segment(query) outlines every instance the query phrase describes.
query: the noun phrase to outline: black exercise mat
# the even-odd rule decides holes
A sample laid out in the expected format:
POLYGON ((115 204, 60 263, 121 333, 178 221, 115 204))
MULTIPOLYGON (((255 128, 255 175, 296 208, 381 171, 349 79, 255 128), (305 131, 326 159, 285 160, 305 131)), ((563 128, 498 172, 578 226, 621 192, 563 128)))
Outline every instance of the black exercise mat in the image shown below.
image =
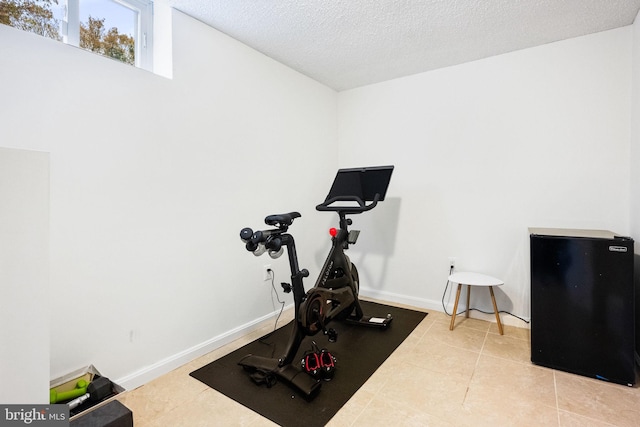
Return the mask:
POLYGON ((293 323, 288 324, 265 336, 191 373, 193 377, 267 418, 283 426, 324 426, 404 340, 425 317, 426 313, 364 301, 361 301, 364 314, 384 318, 389 312, 393 317, 393 321, 385 330, 335 321, 327 325, 338 332, 338 340, 330 344, 322 333, 304 339, 295 360, 296 367, 306 351, 311 349, 314 340, 320 348, 327 348, 337 359, 335 377, 330 381, 323 381, 320 391, 313 400, 308 401, 290 385, 280 379, 272 388, 256 385, 242 367, 236 363, 248 353, 268 357, 279 357, 288 340, 293 323))

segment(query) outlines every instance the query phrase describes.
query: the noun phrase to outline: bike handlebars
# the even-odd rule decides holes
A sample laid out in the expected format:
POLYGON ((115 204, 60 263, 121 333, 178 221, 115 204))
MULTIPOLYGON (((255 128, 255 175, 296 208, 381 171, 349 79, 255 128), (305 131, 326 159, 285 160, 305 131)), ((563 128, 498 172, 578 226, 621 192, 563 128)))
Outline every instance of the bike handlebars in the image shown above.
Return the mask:
MULTIPOLYGON (((246 249, 258 256, 267 251, 274 258, 280 255, 283 243, 281 235, 286 232, 295 219, 301 217, 300 212, 291 212, 283 214, 270 215, 265 218, 265 224, 278 228, 267 230, 259 230, 254 232, 251 228, 243 228, 240 233, 241 240, 246 243, 246 249)), ((351 219, 346 219, 344 215, 351 214, 357 214, 371 210, 376 206, 381 197, 380 193, 375 193, 372 201, 367 205, 366 201, 358 196, 351 195, 341 196, 337 196, 329 198, 322 203, 316 206, 316 210, 321 211, 330 211, 337 212, 341 219, 341 228, 346 229, 346 226, 351 223, 351 219), (350 205, 332 205, 339 202, 355 202, 358 206, 350 205)))
POLYGON ((376 193, 372 201, 368 206, 359 196, 338 196, 327 199, 322 203, 316 206, 316 210, 321 211, 332 211, 345 214, 356 214, 368 211, 375 207, 380 199, 380 194, 376 193), (356 202, 359 206, 345 206, 341 205, 335 206, 330 206, 334 203, 339 202, 356 202))

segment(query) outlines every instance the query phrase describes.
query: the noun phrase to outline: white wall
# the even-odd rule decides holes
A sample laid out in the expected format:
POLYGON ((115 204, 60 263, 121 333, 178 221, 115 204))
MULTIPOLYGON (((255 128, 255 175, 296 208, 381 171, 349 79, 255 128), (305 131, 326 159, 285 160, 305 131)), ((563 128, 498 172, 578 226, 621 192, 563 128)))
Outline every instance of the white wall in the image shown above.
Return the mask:
POLYGON ((49 265, 49 158, 48 153, 0 148, 0 344, 0 375, 3 385, 0 389, 0 402, 4 404, 21 403, 47 404, 49 400, 48 386, 49 376, 49 265))
MULTIPOLYGON (((384 241, 377 237, 367 242, 365 231, 351 255, 368 277, 361 279, 366 292, 390 299, 440 309, 451 257, 457 257, 456 268, 487 273, 503 279, 506 284, 496 291, 499 308, 526 318, 529 314, 528 226, 610 229, 621 234, 629 234, 630 177, 629 164, 632 27, 625 27, 339 93, 339 115, 340 165, 369 164, 394 164, 396 168, 389 191, 390 198, 373 211, 376 227, 388 226, 384 241)), ((477 292, 470 305, 492 311, 488 296, 477 292)), ((518 320, 505 315, 505 321, 523 326, 518 320)))
MULTIPOLYGON (((505 284, 497 293, 500 308, 528 317, 528 226, 605 228, 639 237, 636 170, 632 180, 628 160, 631 147, 637 164, 640 150, 637 127, 630 147, 631 64, 633 36, 638 64, 638 26, 630 27, 574 39, 344 92, 338 94, 190 18, 174 12, 172 81, 62 44, 0 25, 0 81, 4 82, 0 106, 1 146, 50 152, 50 287, 51 331, 51 379, 90 363, 129 388, 235 337, 274 311, 267 285, 261 281, 263 264, 271 263, 280 282, 288 279, 286 259, 255 258, 243 250, 236 234, 244 226, 260 227, 265 214, 298 209, 304 216, 294 226, 301 266, 316 274, 329 244, 325 229, 334 218, 313 208, 326 194, 337 166, 396 165, 387 199, 372 211, 353 219, 362 234, 349 253, 360 269, 363 293, 439 310, 450 257, 456 257, 458 269, 478 270, 504 278, 505 284)), ((635 67, 634 118, 638 110, 638 73, 635 67)), ((490 309, 487 298, 482 295, 471 304, 490 309)))
POLYGON ((51 157, 50 198, 51 379, 92 363, 105 375, 129 388, 226 342, 274 311, 268 285, 262 281, 262 264, 271 263, 280 281, 289 278, 287 261, 256 258, 244 250, 237 234, 245 226, 261 227, 267 214, 298 210, 304 215, 291 230, 298 236, 300 265, 317 272, 317 235, 325 235, 325 218, 313 209, 324 197, 337 166, 336 93, 177 11, 173 17, 173 81, 63 44, 0 25, 0 79, 3 83, 0 120, 1 146, 49 152, 51 157))
POLYGON ((631 179, 631 206, 630 225, 631 229, 630 233, 636 242, 635 247, 636 253, 640 253, 640 220, 640 166, 640 125, 640 18, 640 11, 633 24, 633 50, 632 83, 631 132, 631 153, 630 157, 631 179))

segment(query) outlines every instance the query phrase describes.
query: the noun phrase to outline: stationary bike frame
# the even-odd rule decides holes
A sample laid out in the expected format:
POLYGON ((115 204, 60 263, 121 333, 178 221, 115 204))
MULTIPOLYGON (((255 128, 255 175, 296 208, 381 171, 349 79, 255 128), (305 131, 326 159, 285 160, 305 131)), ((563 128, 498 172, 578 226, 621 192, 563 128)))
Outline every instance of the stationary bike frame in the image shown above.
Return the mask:
MULTIPOLYGON (((294 219, 302 216, 297 212, 267 216, 264 223, 278 228, 254 232, 250 229, 246 228, 241 231, 241 238, 246 242, 247 250, 254 252, 261 244, 273 253, 277 253, 286 246, 291 272, 291 285, 283 284, 286 293, 289 289, 293 293, 295 317, 291 334, 282 356, 277 359, 270 359, 250 354, 241 360, 240 364, 249 370, 256 370, 274 374, 289 381, 307 395, 311 395, 319 387, 319 383, 307 376, 313 382, 297 377, 290 369, 301 344, 305 336, 312 336, 322 331, 334 342, 337 338, 337 332, 327 328, 328 323, 339 318, 351 323, 385 329, 392 321, 391 315, 381 318, 364 316, 358 297, 359 287, 357 269, 344 252, 350 244, 355 243, 355 238, 349 239, 350 234, 348 227, 353 222, 345 216, 348 214, 364 212, 373 208, 378 200, 368 205, 359 200, 360 207, 325 207, 333 202, 332 200, 317 206, 318 210, 337 211, 340 218, 340 228, 335 230, 331 248, 314 287, 305 293, 303 279, 309 275, 308 270, 299 268, 294 237, 287 232, 294 219)), ((357 232, 352 232, 351 236, 357 236, 357 232)))
POLYGON ((249 228, 242 229, 239 236, 246 244, 246 249, 258 256, 267 250, 276 259, 286 246, 291 272, 291 284, 282 283, 285 292, 293 292, 295 318, 290 337, 281 357, 277 359, 248 354, 238 363, 256 377, 265 380, 268 386, 272 385, 272 376, 286 380, 309 398, 316 395, 321 383, 305 373, 292 364, 304 338, 322 331, 332 341, 337 340, 337 333, 326 326, 334 319, 377 328, 387 328, 392 320, 391 314, 383 318, 365 316, 358 298, 359 288, 359 276, 355 266, 344 252, 352 244, 356 242, 359 231, 348 231, 353 221, 346 216, 371 210, 384 198, 393 166, 380 167, 339 170, 329 195, 323 203, 316 206, 317 211, 335 211, 339 217, 339 229, 331 229, 332 245, 314 287, 305 293, 303 279, 309 276, 308 270, 299 268, 294 237, 287 232, 295 219, 302 216, 297 212, 267 216, 264 223, 277 228, 254 232, 249 228))

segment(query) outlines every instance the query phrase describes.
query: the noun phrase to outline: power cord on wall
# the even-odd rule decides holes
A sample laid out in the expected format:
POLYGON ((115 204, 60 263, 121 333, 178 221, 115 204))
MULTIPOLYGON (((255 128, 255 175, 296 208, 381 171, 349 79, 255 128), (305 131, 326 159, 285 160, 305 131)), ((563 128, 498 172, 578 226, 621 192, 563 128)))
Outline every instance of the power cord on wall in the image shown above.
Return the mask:
POLYGON ((259 343, 272 347, 272 352, 271 357, 273 357, 275 353, 275 346, 272 345, 274 344, 265 340, 270 337, 276 331, 278 322, 282 314, 285 305, 285 301, 280 300, 279 296, 274 283, 275 279, 275 275, 273 270, 269 268, 266 272, 270 275, 272 291, 271 294, 272 302, 273 304, 273 297, 275 293, 276 299, 281 306, 278 314, 275 321, 273 330, 269 333, 257 340, 259 343))
MULTIPOLYGON (((450 281, 447 280, 446 284, 442 298, 442 305, 444 312, 449 316, 453 316, 446 309, 445 301, 445 297, 449 288, 450 281)), ((499 310, 499 314, 500 313, 506 314, 516 318, 527 324, 531 322, 508 311, 499 310)), ((471 307, 468 309, 471 311, 477 311, 484 314, 495 314, 495 310, 490 312, 471 307)), ((466 309, 456 313, 456 316, 465 313, 466 309)), ((454 268, 452 265, 450 268, 449 277, 453 272, 454 268)))
POLYGON ((285 306, 285 302, 280 300, 278 293, 276 289, 274 281, 275 281, 275 275, 273 270, 269 268, 268 267, 267 272, 270 276, 271 280, 272 294, 271 292, 272 302, 274 293, 279 304, 281 305, 280 310, 277 317, 276 318, 274 326, 274 332, 277 328, 277 324, 283 312, 284 306, 285 306))

